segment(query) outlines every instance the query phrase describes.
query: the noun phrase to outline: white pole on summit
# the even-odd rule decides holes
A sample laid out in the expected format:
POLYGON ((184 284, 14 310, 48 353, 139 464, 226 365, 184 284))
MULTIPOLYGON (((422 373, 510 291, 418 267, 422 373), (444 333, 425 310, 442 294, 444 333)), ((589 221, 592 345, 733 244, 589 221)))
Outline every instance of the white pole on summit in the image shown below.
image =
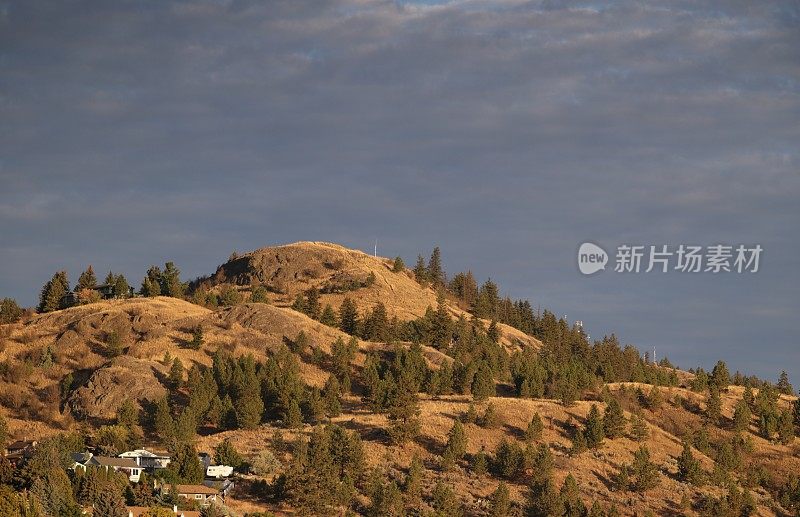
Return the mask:
POLYGON ((374 257, 377 258, 377 239, 375 240, 374 249, 374 257))

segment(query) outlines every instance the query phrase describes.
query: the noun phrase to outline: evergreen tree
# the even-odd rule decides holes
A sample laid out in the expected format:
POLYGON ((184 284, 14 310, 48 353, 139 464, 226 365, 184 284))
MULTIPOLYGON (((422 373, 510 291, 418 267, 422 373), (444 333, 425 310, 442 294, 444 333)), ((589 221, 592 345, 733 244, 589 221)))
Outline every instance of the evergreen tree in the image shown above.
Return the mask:
POLYGON ((115 298, 128 298, 130 295, 130 287, 124 275, 120 274, 114 277, 113 288, 115 298))
POLYGON ((242 457, 238 452, 229 438, 226 438, 216 446, 214 454, 214 460, 216 465, 225 465, 230 466, 236 469, 242 465, 244 461, 242 457))
POLYGON ((493 403, 489 403, 487 406, 481 419, 480 425, 485 428, 489 429, 497 427, 499 424, 499 417, 497 413, 496 407, 493 403))
POLYGON ((470 467, 473 474, 477 476, 481 476, 485 475, 488 470, 488 461, 487 457, 483 448, 473 457, 470 467))
POLYGON ((538 412, 535 412, 524 433, 525 441, 530 442, 537 441, 541 439, 543 431, 543 423, 541 418, 538 412))
POLYGON ((331 374, 328 378, 323 389, 323 397, 325 404, 325 412, 328 417, 335 417, 341 415, 341 396, 339 383, 335 375, 331 374))
POLYGON ((117 411, 116 418, 116 423, 127 428, 127 429, 132 430, 139 424, 139 412, 135 402, 130 399, 126 399, 120 406, 117 411))
POLYGON ((445 280, 445 275, 441 263, 441 255, 439 247, 435 247, 429 259, 427 270, 427 279, 435 286, 443 285, 445 280))
POLYGON ((393 264, 392 271, 396 273, 399 273, 405 270, 405 265, 403 259, 399 256, 397 256, 394 260, 393 264))
POLYGON ((385 305, 379 301, 375 306, 370 314, 365 318, 363 332, 362 332, 364 339, 371 341, 382 342, 388 341, 390 337, 389 326, 389 321, 387 311, 385 305))
POLYGON ((501 481, 496 489, 490 497, 489 514, 492 517, 505 517, 509 515, 511 510, 511 503, 509 490, 505 482, 501 481))
POLYGON ((719 360, 712 371, 710 382, 712 386, 719 390, 727 388, 730 383, 730 375, 725 362, 719 360))
POLYGON ((438 481, 434 487, 432 494, 432 505, 437 515, 444 517, 461 517, 463 514, 463 510, 451 488, 440 481, 438 481))
POLYGON ((6 324, 15 323, 20 320, 23 313, 23 311, 14 299, 10 298, 3 298, 0 302, 0 324, 6 324))
POLYGON ((417 258, 416 264, 413 270, 415 278, 418 283, 423 286, 427 285, 429 281, 428 277, 428 273, 423 257, 419 254, 417 258))
POLYGON ((601 446, 605 436, 603 422, 597 407, 594 403, 590 409, 587 419, 584 433, 588 447, 593 449, 601 446))
POLYGON ((778 382, 776 386, 779 392, 783 394, 791 396, 795 394, 792 386, 789 380, 788 375, 786 371, 782 371, 779 377, 778 382))
POLYGON ((703 484, 703 472, 699 462, 692 453, 690 444, 684 440, 682 454, 677 458, 678 468, 678 479, 685 482, 698 486, 703 484))
POLYGON ((111 483, 107 483, 100 492, 93 507, 93 514, 101 515, 105 517, 128 517, 128 511, 119 488, 111 483))
POLYGON ((422 491, 423 487, 423 479, 424 467, 422 461, 419 456, 415 454, 412 459, 404 484, 405 502, 406 507, 413 508, 418 508, 421 502, 422 491))
POLYGON ((79 292, 85 289, 94 289, 97 285, 97 280, 93 268, 90 264, 85 271, 80 275, 75 289, 79 292))
POLYGON ((306 300, 304 308, 307 315, 313 319, 319 319, 321 311, 319 296, 319 292, 316 288, 312 288, 305 292, 306 300))
POLYGON ((466 446, 467 444, 465 432, 463 426, 460 421, 456 420, 448 434, 448 439, 445 450, 456 461, 461 460, 466 452, 466 446))
POLYGON ((587 512, 585 505, 580 498, 580 493, 575 479, 570 472, 567 476, 564 481, 560 491, 560 496, 564 510, 564 517, 584 517, 587 512))
POLYGON ((707 422, 716 425, 718 425, 721 418, 721 413, 722 405, 719 391, 712 388, 707 398, 707 405, 705 414, 707 422))
POLYGON ((476 374, 472 383, 471 390, 474 400, 481 401, 486 399, 495 395, 495 385, 493 376, 490 366, 485 362, 481 362, 476 374))
POLYGON ((371 504, 367 512, 367 517, 402 517, 405 515, 403 498, 401 493, 395 482, 384 483, 377 474, 373 479, 370 490, 371 504))
POLYGON ((154 430, 156 434, 165 442, 175 435, 175 425, 166 396, 157 401, 155 408, 155 413, 153 418, 154 430))
POLYGON ((554 487, 552 477, 547 478, 531 484, 526 512, 528 517, 551 517, 563 515, 564 509, 560 495, 554 487))
POLYGON ((570 450, 570 455, 576 456, 586 451, 588 446, 583 430, 579 428, 574 430, 572 438, 572 446, 570 450))
POLYGON ((250 299, 250 303, 260 303, 269 304, 270 302, 268 295, 267 289, 263 286, 260 285, 253 288, 251 292, 250 299))
POLYGON ((356 305, 350 297, 345 297, 342 302, 339 312, 339 318, 340 330, 350 335, 356 335, 358 331, 358 310, 356 305))
POLYGON ((54 311, 63 308, 62 304, 62 300, 69 290, 69 284, 66 271, 59 271, 45 284, 41 291, 38 312, 42 313, 54 311))
POLYGON ((637 442, 641 442, 645 440, 648 436, 649 432, 647 425, 645 421, 640 414, 633 414, 631 421, 631 433, 633 437, 637 442))
POLYGON ((752 418, 752 414, 749 406, 744 399, 738 401, 735 407, 733 418, 735 430, 739 432, 746 431, 749 427, 750 422, 752 418))
POLYGON ((388 410, 388 417, 390 421, 389 434, 393 441, 398 444, 402 444, 409 440, 415 439, 420 430, 420 424, 419 417, 420 411, 416 394, 402 386, 398 386, 398 390, 388 410))
POLYGON ((622 436, 625 430, 626 420, 622 409, 616 398, 611 398, 605 411, 603 417, 603 425, 604 435, 610 439, 614 439, 622 436))
POLYGON ((795 438, 794 421, 792 412, 788 410, 784 410, 780 412, 777 423, 777 430, 779 439, 782 444, 787 445, 791 444, 795 438))
POLYGON ((198 455, 193 445, 187 442, 179 442, 176 447, 168 467, 182 483, 191 484, 196 484, 201 482, 204 478, 205 473, 202 465, 199 460, 198 455))
POLYGON ((198 350, 202 347, 204 340, 203 330, 201 325, 196 325, 192 330, 192 338, 188 345, 190 349, 198 350))
POLYGON ((169 381, 171 386, 175 389, 179 389, 183 385, 183 380, 184 370, 183 365, 179 358, 176 357, 173 361, 169 373, 169 381))
POLYGON ((337 328, 338 324, 336 313, 330 304, 326 304, 321 314, 319 319, 322 324, 332 327, 337 328))
POLYGON ((140 295, 147 297, 155 297, 161 295, 161 278, 162 274, 160 268, 156 266, 151 266, 148 270, 142 282, 140 290, 140 295))
POLYGON ((302 418, 302 413, 299 405, 296 399, 292 398, 289 403, 287 412, 284 418, 285 423, 286 427, 292 429, 296 429, 301 428, 303 423, 302 418))
POLYGON ((655 487, 658 482, 658 467, 650 461, 650 453, 646 446, 642 445, 635 453, 633 462, 630 469, 632 480, 632 489, 638 492, 643 492, 655 487))
POLYGON ((183 297, 184 287, 180 280, 180 271, 173 262, 166 262, 164 270, 159 279, 160 289, 161 294, 167 296, 179 298, 183 297))

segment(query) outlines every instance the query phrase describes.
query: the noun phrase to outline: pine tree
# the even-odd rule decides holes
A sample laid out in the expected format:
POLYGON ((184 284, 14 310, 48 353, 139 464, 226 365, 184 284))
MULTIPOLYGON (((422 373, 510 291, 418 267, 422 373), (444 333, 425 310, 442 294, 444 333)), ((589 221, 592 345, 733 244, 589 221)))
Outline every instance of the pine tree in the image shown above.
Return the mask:
POLYGON ((564 509, 560 495, 554 487, 552 478, 548 478, 532 483, 530 489, 526 511, 527 516, 532 517, 550 517, 563 515, 564 509))
POLYGON ((588 446, 583 430, 579 428, 574 430, 572 441, 572 446, 570 450, 570 455, 576 456, 586 451, 588 446))
POLYGON ((302 413, 299 405, 296 399, 293 398, 289 403, 287 412, 284 418, 285 424, 287 428, 293 429, 297 429, 302 427, 302 413))
POLYGON ((350 335, 356 335, 358 331, 358 310, 354 301, 348 297, 345 297, 342 302, 339 312, 339 318, 340 330, 350 335))
POLYGON ((330 304, 326 304, 321 314, 319 319, 322 324, 332 327, 337 328, 338 324, 336 313, 330 304))
POLYGON ((166 396, 157 401, 153 421, 155 433, 164 441, 166 441, 173 437, 175 433, 175 425, 166 396))
POLYGON ((117 486, 111 483, 106 483, 101 490, 93 507, 93 514, 100 515, 107 517, 128 517, 128 511, 120 490, 117 486))
POLYGON ((160 283, 162 274, 160 268, 156 266, 151 266, 148 270, 142 282, 140 290, 140 295, 147 297, 155 297, 161 295, 161 285, 160 283))
POLYGON ((685 482, 698 486, 703 484, 703 472, 699 462, 692 453, 690 444, 684 440, 682 454, 677 458, 678 468, 678 479, 685 482))
POLYGON ((243 458, 238 452, 229 438, 226 438, 216 446, 214 454, 214 460, 216 465, 227 465, 238 469, 244 462, 243 458))
POLYGON ((422 461, 416 453, 412 459, 404 484, 405 502, 406 507, 411 508, 418 508, 421 502, 422 491, 423 487, 423 479, 424 467, 422 461))
POLYGON ((139 424, 139 411, 134 401, 130 399, 126 399, 120 406, 117 411, 116 418, 116 423, 129 429, 132 430, 139 424))
POLYGON ((267 289, 263 286, 260 285, 253 288, 251 292, 250 299, 250 303, 260 303, 269 304, 270 302, 268 295, 267 289))
POLYGON ((319 296, 319 292, 316 288, 312 288, 305 292, 305 296, 306 295, 305 312, 307 315, 313 319, 319 319, 321 311, 320 304, 319 296))
POLYGON ((564 510, 564 517, 584 517, 587 511, 584 503, 580 498, 580 492, 576 481, 570 472, 567 476, 564 481, 560 491, 560 496, 564 510))
POLYGON ((429 281, 428 277, 428 273, 423 257, 419 254, 417 258, 416 264, 413 270, 416 281, 423 287, 427 285, 429 281))
POLYGON ((6 324, 15 323, 20 320, 23 313, 23 311, 15 300, 11 298, 3 298, 0 302, 0 324, 6 324))
POLYGON ((438 481, 434 487, 432 494, 432 505, 437 515, 444 517, 460 517, 464 514, 461 506, 451 488, 440 481, 438 481))
POLYGON ((795 394, 792 386, 789 380, 788 375, 786 371, 782 371, 779 377, 778 382, 776 386, 779 392, 783 394, 791 396, 795 394))
POLYGON ((727 388, 730 383, 730 375, 725 362, 720 360, 716 364, 712 371, 710 382, 711 385, 718 390, 727 388))
POLYGON ((164 270, 159 279, 160 287, 160 291, 162 295, 179 298, 183 297, 184 287, 180 280, 180 271, 173 262, 166 262, 164 270))
POLYGON ((794 418, 792 412, 788 410, 784 410, 780 412, 777 423, 777 430, 779 439, 782 444, 787 445, 791 444, 795 438, 794 423, 794 418))
POLYGON ((616 398, 611 398, 605 411, 603 417, 603 425, 604 435, 610 439, 614 439, 622 436, 624 432, 626 421, 622 408, 616 398))
POLYGON ((641 442, 645 440, 648 436, 649 432, 647 425, 644 419, 640 414, 633 414, 631 421, 631 433, 633 437, 637 442, 641 442))
POLYGON ((448 451, 455 461, 461 460, 466 452, 466 447, 467 443, 464 428, 460 421, 456 420, 448 434, 448 439, 445 450, 446 452, 448 451))
POLYGON ((530 442, 536 441, 540 440, 543 432, 543 423, 541 418, 538 412, 535 412, 532 417, 531 421, 529 422, 524 434, 525 441, 530 442))
POLYGON ((630 468, 633 481, 632 488, 638 492, 643 492, 655 487, 658 482, 658 467, 650 461, 650 453, 646 446, 642 445, 635 453, 633 462, 630 468))
POLYGON ((130 295, 130 287, 124 275, 120 274, 114 278, 113 289, 115 298, 128 298, 130 295))
POLYGON ((399 256, 397 256, 394 260, 393 264, 392 271, 396 273, 399 273, 405 270, 405 265, 403 259, 399 256))
POLYGON ((735 408, 733 418, 735 430, 739 432, 745 431, 749 428, 750 422, 752 418, 752 414, 749 406, 744 398, 737 402, 735 408))
POLYGON ((479 401, 486 400, 486 399, 495 395, 495 383, 491 369, 486 362, 481 362, 476 373, 471 386, 471 390, 474 400, 479 401))
POLYGON ((496 407, 493 403, 489 403, 486 408, 480 422, 481 426, 488 429, 495 428, 499 425, 499 417, 497 413, 496 407))
POLYGON ((748 383, 744 388, 743 395, 743 399, 751 408, 754 406, 755 398, 751 387, 748 383))
POLYGON ((204 340, 203 330, 201 325, 196 325, 192 330, 192 338, 188 345, 190 349, 198 350, 202 347, 204 340))
POLYGON ((187 442, 178 442, 171 461, 168 467, 177 477, 183 483, 191 484, 200 483, 204 478, 204 474, 203 466, 200 462, 196 451, 193 445, 187 442))
POLYGON ((183 365, 179 358, 176 357, 173 361, 169 373, 169 380, 170 384, 174 389, 178 389, 182 386, 183 380, 184 370, 183 365))
POLYGON ((427 279, 435 286, 443 285, 445 278, 441 263, 441 255, 439 247, 435 247, 429 259, 427 270, 427 279))
POLYGON ((69 290, 69 284, 66 271, 59 271, 46 283, 42 289, 40 296, 40 302, 38 308, 38 312, 42 313, 54 311, 63 308, 62 304, 62 300, 69 290))
POLYGON ((705 415, 707 422, 716 425, 718 425, 721 418, 721 411, 722 405, 719 391, 716 389, 711 389, 707 399, 707 405, 705 415))
POLYGON ((341 396, 339 383, 335 375, 330 374, 323 388, 323 397, 325 404, 325 411, 328 417, 335 417, 341 415, 341 396))
POLYGON ((389 434, 393 441, 397 444, 402 444, 409 440, 415 439, 420 430, 420 424, 419 417, 420 411, 416 394, 402 386, 398 386, 398 391, 388 409, 388 417, 390 421, 389 434))
POLYGON ((492 517, 505 517, 510 514, 511 506, 509 490, 505 482, 501 481, 496 489, 490 497, 489 514, 492 517))
POLYGON ((97 281, 94 270, 90 264, 85 271, 80 275, 75 289, 79 292, 85 289, 94 289, 97 285, 97 281))
POLYGON ((584 433, 588 447, 593 449, 601 446, 605 436, 603 422, 597 407, 594 403, 590 409, 587 419, 584 433))
POLYGON ((488 470, 488 460, 485 452, 482 447, 481 450, 473 457, 470 468, 473 474, 477 476, 481 476, 485 475, 488 470))

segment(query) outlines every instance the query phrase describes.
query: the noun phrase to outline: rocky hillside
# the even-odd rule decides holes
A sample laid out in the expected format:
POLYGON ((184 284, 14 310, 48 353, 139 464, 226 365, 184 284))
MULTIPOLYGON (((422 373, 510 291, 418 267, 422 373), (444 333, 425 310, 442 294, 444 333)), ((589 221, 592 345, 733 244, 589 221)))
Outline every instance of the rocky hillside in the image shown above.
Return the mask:
MULTIPOLYGON (((124 400, 155 401, 171 391, 168 380, 171 359, 179 358, 185 368, 211 365, 214 354, 222 348, 236 357, 251 355, 260 363, 305 332, 310 351, 298 355, 300 376, 307 386, 323 387, 331 372, 331 344, 352 337, 290 308, 296 296, 313 287, 321 292, 321 301, 337 309, 347 295, 364 311, 381 301, 400 322, 419 318, 438 303, 433 289, 420 286, 409 271, 392 272, 392 261, 327 243, 299 243, 257 250, 229 260, 204 282, 206 288, 217 291, 232 285, 244 295, 244 303, 212 310, 175 298, 162 297, 104 301, 34 316, 0 328, 0 404, 14 438, 41 438, 62 430, 89 429, 111 422, 124 400), (247 302, 250 291, 261 285, 269 291, 271 304, 247 302), (202 345, 195 349, 190 346, 197 328, 203 331, 202 345)), ((554 481, 559 488, 569 474, 573 476, 585 501, 617 506, 622 514, 695 515, 707 497, 725 499, 727 484, 750 489, 758 515, 783 515, 778 487, 800 470, 800 445, 763 439, 754 417, 740 434, 733 427, 735 405, 742 397, 742 387, 727 387, 721 392, 720 425, 707 425, 705 417, 710 395, 686 389, 693 375, 679 371, 677 386, 655 388, 662 403, 642 403, 642 394, 652 393, 652 385, 609 382, 607 391, 587 390, 582 399, 566 405, 550 398, 517 398, 509 376, 497 379, 497 395, 476 402, 468 395, 419 393, 420 433, 415 439, 398 446, 387 439, 387 413, 373 410, 358 390, 343 396, 341 414, 330 419, 363 439, 367 463, 401 485, 414 454, 424 461, 423 508, 430 510, 435 503, 433 488, 439 480, 450 486, 469 515, 487 515, 488 500, 500 483, 500 476, 474 473, 467 459, 448 469, 441 468, 442 455, 455 420, 465 419, 472 405, 479 418, 465 421, 466 459, 484 452, 491 457, 503 441, 522 444, 528 424, 537 412, 545 425, 537 442, 548 444, 553 455, 554 481), (628 427, 618 439, 606 439, 604 446, 578 454, 574 451, 574 431, 585 424, 592 404, 605 408, 610 396, 619 400, 629 421, 635 413, 644 420, 647 437, 635 439, 628 427), (727 464, 714 483, 690 484, 679 478, 677 460, 687 433, 706 428, 712 448, 693 450, 703 470, 713 474, 720 460, 714 448, 745 436, 744 459, 734 468, 727 464), (615 488, 614 477, 644 443, 658 469, 658 485, 642 494, 615 488), (491 404, 496 416, 494 425, 481 425, 480 417, 491 404), (769 481, 748 478, 755 471, 769 481)), ((197 448, 207 451, 229 437, 248 459, 268 448, 286 465, 292 459, 275 442, 275 429, 282 429, 286 441, 313 432, 308 422, 297 429, 284 429, 281 421, 266 421, 256 428, 201 433, 197 448)), ((229 504, 238 511, 294 512, 290 504, 272 500, 257 489, 259 478, 244 478, 229 504)), ((542 342, 506 325, 501 325, 501 344, 508 353, 540 351, 542 342)), ((512 502, 524 507, 532 473, 524 470, 506 480, 512 502)), ((388 344, 357 340, 358 349, 350 366, 359 373, 369 352, 392 350, 388 344)), ((453 361, 452 357, 425 345, 421 353, 432 372, 453 361)), ((451 316, 470 315, 452 299, 447 306, 451 316)), ((356 495, 356 508, 365 509, 371 504, 363 492, 356 495)), ((777 403, 780 409, 790 409, 795 397, 781 396, 777 403)), ((186 389, 171 393, 176 400, 186 399, 186 389)))

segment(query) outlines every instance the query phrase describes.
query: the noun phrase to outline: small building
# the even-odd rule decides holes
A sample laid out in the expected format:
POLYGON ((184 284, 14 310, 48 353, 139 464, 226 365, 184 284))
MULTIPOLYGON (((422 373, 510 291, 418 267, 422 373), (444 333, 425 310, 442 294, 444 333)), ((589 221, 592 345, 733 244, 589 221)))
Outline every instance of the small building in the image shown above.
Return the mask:
POLYGON ((157 454, 145 449, 135 449, 137 450, 127 451, 117 455, 121 458, 129 458, 133 460, 143 469, 151 472, 156 470, 166 468, 169 464, 171 460, 170 456, 157 454))
POLYGON ((25 440, 16 440, 6 446, 4 453, 5 457, 12 465, 17 466, 32 457, 38 443, 37 441, 25 440))
POLYGON ((134 482, 138 482, 141 475, 142 469, 132 458, 121 458, 98 456, 92 456, 88 461, 82 464, 75 464, 76 469, 81 467, 85 470, 89 467, 99 467, 107 469, 112 469, 116 472, 124 472, 128 477, 129 481, 134 482))
MULTIPOLYGON (((207 506, 217 501, 218 500, 219 492, 216 488, 213 488, 203 485, 192 484, 188 485, 180 485, 176 485, 178 496, 195 501, 202 506, 207 506)), ((162 485, 162 492, 169 495, 170 485, 162 485)))

